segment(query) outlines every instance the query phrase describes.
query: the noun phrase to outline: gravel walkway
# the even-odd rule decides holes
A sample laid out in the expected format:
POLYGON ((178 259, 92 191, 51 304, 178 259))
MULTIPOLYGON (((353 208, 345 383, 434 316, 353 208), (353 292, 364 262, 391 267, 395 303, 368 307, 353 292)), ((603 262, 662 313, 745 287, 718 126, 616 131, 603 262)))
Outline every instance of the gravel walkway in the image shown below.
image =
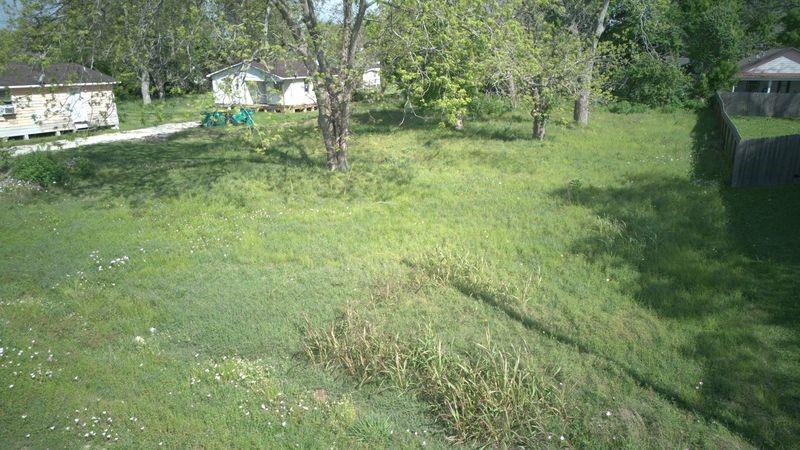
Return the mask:
POLYGON ((142 139, 152 137, 166 136, 191 128, 197 127, 201 124, 198 122, 185 122, 181 123, 174 123, 145 128, 113 133, 102 134, 89 137, 55 141, 38 144, 24 145, 7 148, 13 156, 15 156, 40 151, 55 151, 80 147, 90 145, 101 144, 142 139))

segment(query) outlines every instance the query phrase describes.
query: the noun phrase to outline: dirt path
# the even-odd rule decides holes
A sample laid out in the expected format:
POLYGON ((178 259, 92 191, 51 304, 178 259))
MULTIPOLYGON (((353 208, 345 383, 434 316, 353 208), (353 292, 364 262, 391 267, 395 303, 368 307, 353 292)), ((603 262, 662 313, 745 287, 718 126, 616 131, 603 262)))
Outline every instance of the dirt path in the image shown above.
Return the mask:
POLYGON ((170 135, 191 128, 197 127, 201 124, 198 122, 184 122, 182 123, 173 123, 121 132, 103 134, 82 138, 55 141, 37 144, 24 145, 12 147, 8 149, 13 156, 25 154, 38 151, 55 151, 75 148, 90 145, 142 139, 152 137, 170 135))

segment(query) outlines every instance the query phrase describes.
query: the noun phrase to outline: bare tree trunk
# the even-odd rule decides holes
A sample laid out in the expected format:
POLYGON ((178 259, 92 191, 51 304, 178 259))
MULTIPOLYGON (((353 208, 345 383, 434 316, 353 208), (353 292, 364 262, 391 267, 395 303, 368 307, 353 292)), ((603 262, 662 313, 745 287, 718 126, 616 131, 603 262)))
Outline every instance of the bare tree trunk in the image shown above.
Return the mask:
POLYGON ((536 115, 533 120, 533 124, 532 133, 534 138, 538 140, 543 140, 545 136, 546 126, 546 119, 541 115, 536 115))
POLYGON ((515 79, 512 73, 508 73, 508 91, 512 106, 513 109, 517 109, 518 105, 518 97, 516 84, 515 79))
POLYGON ((149 73, 143 69, 140 73, 141 90, 142 100, 144 105, 148 105, 151 103, 150 92, 150 82, 149 73))
POLYGON ((157 83, 157 90, 159 97, 160 100, 164 100, 165 96, 165 82, 161 81, 157 83))
POLYGON ((579 79, 580 89, 578 97, 575 102, 573 114, 574 121, 580 125, 584 126, 588 125, 591 88, 597 49, 600 38, 604 32, 606 27, 606 18, 608 11, 610 0, 605 0, 597 17, 596 27, 592 36, 592 41, 587 58, 584 70, 579 79))
POLYGON ((532 124, 532 135, 534 139, 543 140, 545 135, 547 119, 547 106, 540 93, 539 88, 533 88, 531 95, 533 103, 533 108, 531 111, 531 115, 533 119, 532 124))
POLYGON ((464 118, 463 114, 457 114, 456 118, 455 129, 456 130, 461 132, 464 128, 464 118))

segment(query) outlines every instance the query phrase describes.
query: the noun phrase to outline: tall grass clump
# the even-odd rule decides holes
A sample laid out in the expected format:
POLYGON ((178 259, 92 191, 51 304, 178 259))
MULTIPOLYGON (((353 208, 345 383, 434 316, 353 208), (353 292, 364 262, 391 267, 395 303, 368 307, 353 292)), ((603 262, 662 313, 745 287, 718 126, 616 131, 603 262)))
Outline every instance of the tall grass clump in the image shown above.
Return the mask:
POLYGON ((563 434, 568 422, 563 391, 556 380, 557 372, 544 376, 534 372, 522 363, 524 355, 517 347, 508 352, 498 348, 487 335, 486 343, 475 343, 468 352, 451 350, 428 331, 413 339, 406 339, 382 332, 348 307, 338 319, 321 331, 307 325, 302 347, 309 359, 328 368, 340 369, 356 379, 360 385, 370 382, 388 384, 413 393, 427 403, 432 414, 448 429, 450 439, 459 443, 476 443, 488 446, 514 446, 533 447, 540 446, 549 438, 563 434))
POLYGON ((514 307, 524 305, 538 288, 542 281, 542 276, 539 268, 531 272, 526 278, 524 283, 517 284, 503 279, 499 276, 498 272, 485 258, 474 255, 467 251, 457 251, 446 248, 440 247, 429 253, 410 261, 410 265, 423 272, 432 282, 442 285, 454 287, 467 296, 478 299, 496 306, 514 307))

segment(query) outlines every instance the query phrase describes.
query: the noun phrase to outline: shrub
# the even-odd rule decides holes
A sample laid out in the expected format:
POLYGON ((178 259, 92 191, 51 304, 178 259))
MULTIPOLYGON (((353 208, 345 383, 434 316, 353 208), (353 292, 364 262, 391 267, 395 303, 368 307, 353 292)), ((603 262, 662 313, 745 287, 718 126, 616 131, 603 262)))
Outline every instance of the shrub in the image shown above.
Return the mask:
POLYGON ((11 173, 15 178, 36 183, 43 185, 47 185, 62 182, 65 176, 65 172, 64 167, 60 165, 50 153, 40 152, 36 152, 16 157, 11 166, 11 173))
POLYGON ((642 113, 647 112, 649 108, 647 105, 631 103, 624 100, 611 103, 608 108, 610 112, 618 114, 627 114, 642 113))
POLYGON ((93 162, 88 158, 80 156, 74 156, 64 165, 69 175, 81 178, 86 178, 92 176, 95 172, 95 167, 93 162))
POLYGON ((691 79, 675 61, 669 60, 662 60, 645 53, 634 54, 631 60, 613 70, 610 76, 610 80, 615 87, 614 93, 617 97, 632 103, 646 105, 654 107, 682 105, 688 99, 691 83, 691 79))
POLYGON ((469 106, 469 112, 474 116, 480 118, 495 116, 499 116, 513 110, 511 103, 509 100, 495 94, 484 94, 473 99, 469 106))
POLYGON ((10 169, 12 160, 11 154, 8 150, 0 149, 0 173, 6 172, 10 169))

